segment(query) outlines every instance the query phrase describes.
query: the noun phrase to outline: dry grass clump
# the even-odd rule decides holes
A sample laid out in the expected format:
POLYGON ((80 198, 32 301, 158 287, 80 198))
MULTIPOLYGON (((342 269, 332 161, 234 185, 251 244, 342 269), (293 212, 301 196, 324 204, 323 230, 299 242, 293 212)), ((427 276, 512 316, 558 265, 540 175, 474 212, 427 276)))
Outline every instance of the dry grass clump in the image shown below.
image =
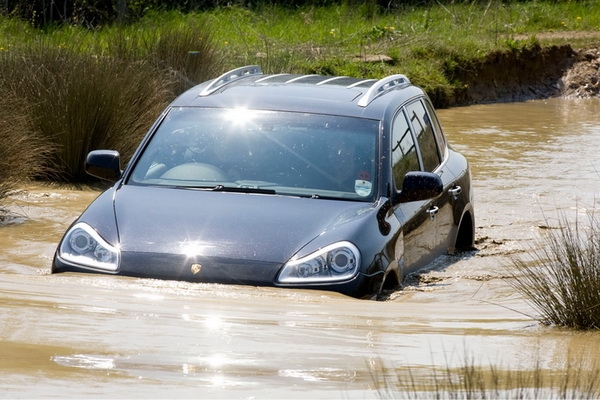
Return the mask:
POLYGON ((381 371, 370 371, 379 388, 377 397, 389 399, 543 399, 597 399, 600 395, 600 368, 585 369, 582 362, 568 365, 566 370, 558 371, 544 369, 539 365, 531 370, 501 369, 493 365, 487 367, 477 366, 472 358, 464 361, 463 365, 457 368, 446 367, 418 368, 402 368, 392 372, 383 366, 381 371))
POLYGON ((514 273, 511 283, 541 315, 540 320, 544 323, 579 329, 600 329, 600 225, 593 215, 589 217, 589 224, 585 225, 577 221, 571 223, 562 215, 559 229, 549 229, 541 240, 539 248, 531 251, 532 259, 528 262, 521 259, 513 259, 512 261, 518 272, 514 273))
POLYGON ((158 77, 155 70, 144 62, 130 63, 107 57, 97 58, 65 48, 57 48, 42 42, 6 60, 3 68, 11 74, 6 83, 20 107, 14 109, 15 113, 31 121, 30 128, 33 133, 52 143, 56 151, 52 153, 50 165, 57 170, 57 178, 62 181, 82 181, 86 179, 82 166, 88 152, 94 149, 105 148, 116 149, 126 155, 131 155, 142 136, 165 105, 169 97, 165 82, 158 77))
MULTIPOLYGON (((89 178, 82 169, 88 151, 99 149, 114 149, 120 152, 125 163, 130 158, 147 131, 168 103, 184 90, 214 74, 213 69, 217 59, 209 28, 197 19, 185 24, 171 24, 157 30, 149 26, 144 29, 111 29, 101 32, 72 31, 66 36, 61 32, 54 34, 39 34, 0 52, 0 90, 11 95, 2 99, 14 119, 27 122, 22 129, 12 132, 25 151, 28 135, 43 139, 49 153, 41 165, 53 171, 53 179, 64 182, 86 182, 89 178)), ((0 121, 0 130, 14 130, 8 120, 0 121)), ((39 171, 31 171, 35 175, 40 176, 39 171)))
POLYGON ((4 90, 0 89, 0 126, 0 204, 14 190, 21 184, 34 176, 39 176, 50 171, 44 168, 52 149, 52 145, 46 140, 35 133, 31 126, 33 121, 22 114, 14 112, 14 106, 18 103, 17 99, 11 98, 11 94, 4 90))
POLYGON ((213 34, 204 18, 191 15, 186 18, 168 21, 170 14, 166 14, 162 19, 143 21, 140 25, 124 28, 116 28, 107 33, 107 53, 114 57, 131 62, 145 60, 153 65, 157 71, 162 71, 172 84, 171 89, 174 94, 179 94, 197 84, 215 77, 220 70, 221 62, 217 53, 213 39, 213 34))

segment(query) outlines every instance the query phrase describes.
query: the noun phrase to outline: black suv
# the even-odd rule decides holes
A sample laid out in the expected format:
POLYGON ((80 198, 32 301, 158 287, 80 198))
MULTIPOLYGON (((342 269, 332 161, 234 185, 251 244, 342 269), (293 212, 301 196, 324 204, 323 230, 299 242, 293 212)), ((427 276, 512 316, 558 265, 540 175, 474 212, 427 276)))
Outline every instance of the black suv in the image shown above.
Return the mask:
POLYGON ((474 217, 469 166, 465 157, 449 148, 429 98, 401 74, 378 80, 313 75, 263 74, 259 66, 246 66, 226 73, 187 91, 168 106, 147 134, 125 169, 121 170, 119 153, 107 149, 90 152, 85 168, 92 175, 115 182, 69 228, 57 248, 51 271, 83 271, 191 281, 331 290, 357 297, 377 295, 384 288, 396 288, 407 274, 425 266, 435 258, 456 248, 471 249, 474 238, 474 217))

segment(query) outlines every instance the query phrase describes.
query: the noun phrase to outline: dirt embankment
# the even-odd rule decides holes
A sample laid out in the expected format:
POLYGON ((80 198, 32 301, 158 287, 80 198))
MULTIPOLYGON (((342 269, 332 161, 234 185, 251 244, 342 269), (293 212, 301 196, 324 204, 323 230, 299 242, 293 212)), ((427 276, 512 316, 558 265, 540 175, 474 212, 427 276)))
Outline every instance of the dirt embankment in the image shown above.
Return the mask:
POLYGON ((450 79, 461 83, 462 89, 457 90, 451 99, 437 99, 441 106, 455 106, 486 103, 520 101, 558 96, 579 97, 600 97, 600 48, 581 50, 575 50, 569 45, 544 47, 536 46, 529 49, 493 53, 487 56, 483 61, 473 62, 456 69, 450 79))

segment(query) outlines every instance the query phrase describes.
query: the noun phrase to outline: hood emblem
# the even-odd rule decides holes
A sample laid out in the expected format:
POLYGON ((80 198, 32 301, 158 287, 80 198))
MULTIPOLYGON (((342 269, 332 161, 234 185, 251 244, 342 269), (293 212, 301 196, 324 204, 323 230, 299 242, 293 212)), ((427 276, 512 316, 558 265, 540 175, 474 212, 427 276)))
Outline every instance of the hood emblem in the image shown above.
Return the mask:
POLYGON ((201 270, 202 269, 202 265, 197 263, 195 263, 191 265, 190 269, 193 275, 194 275, 198 274, 201 270))

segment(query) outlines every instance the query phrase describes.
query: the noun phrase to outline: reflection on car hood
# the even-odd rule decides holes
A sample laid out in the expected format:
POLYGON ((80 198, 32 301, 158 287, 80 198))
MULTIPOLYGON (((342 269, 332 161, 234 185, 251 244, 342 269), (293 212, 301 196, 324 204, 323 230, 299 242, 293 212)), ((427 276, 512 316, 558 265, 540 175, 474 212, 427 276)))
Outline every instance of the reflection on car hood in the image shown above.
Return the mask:
POLYGON ((124 185, 116 191, 114 204, 120 239, 120 249, 124 251, 195 255, 235 258, 268 262, 285 262, 300 249, 320 234, 335 227, 350 226, 345 223, 356 219, 373 205, 366 203, 254 194, 213 192, 195 190, 124 185))

